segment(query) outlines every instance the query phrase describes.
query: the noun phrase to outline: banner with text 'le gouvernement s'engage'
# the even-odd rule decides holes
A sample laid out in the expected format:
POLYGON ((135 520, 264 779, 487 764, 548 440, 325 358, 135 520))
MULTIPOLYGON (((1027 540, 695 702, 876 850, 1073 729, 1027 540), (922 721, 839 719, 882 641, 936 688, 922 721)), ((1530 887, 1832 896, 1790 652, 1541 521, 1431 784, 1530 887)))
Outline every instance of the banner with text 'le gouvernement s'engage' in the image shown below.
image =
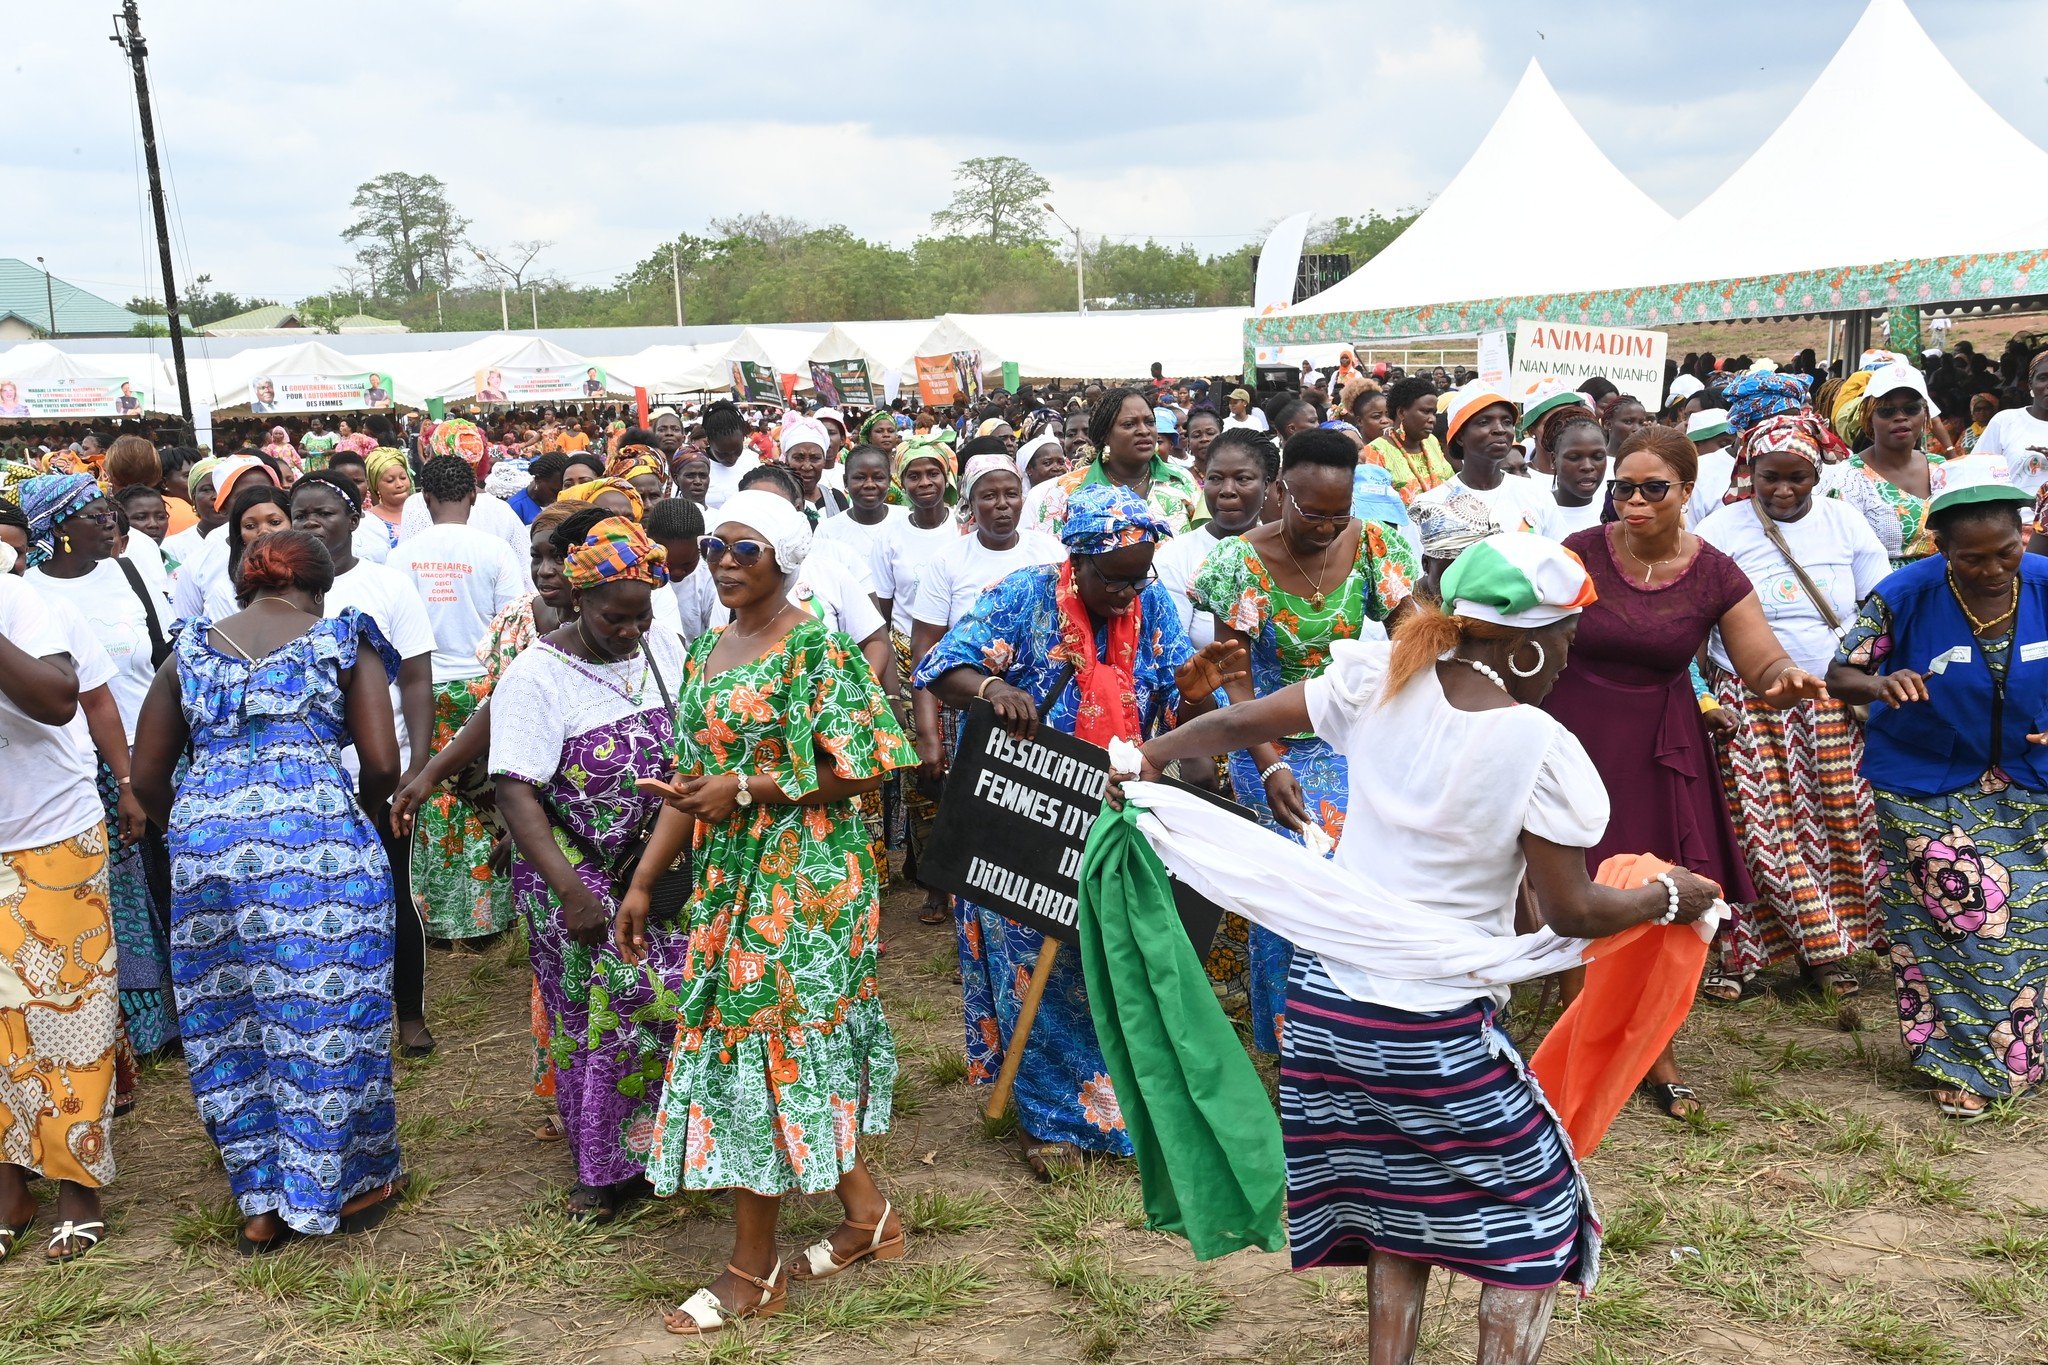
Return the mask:
POLYGON ((256 415, 325 412, 373 411, 387 409, 393 405, 389 375, 369 372, 338 375, 300 374, 263 375, 251 380, 250 411, 256 415))

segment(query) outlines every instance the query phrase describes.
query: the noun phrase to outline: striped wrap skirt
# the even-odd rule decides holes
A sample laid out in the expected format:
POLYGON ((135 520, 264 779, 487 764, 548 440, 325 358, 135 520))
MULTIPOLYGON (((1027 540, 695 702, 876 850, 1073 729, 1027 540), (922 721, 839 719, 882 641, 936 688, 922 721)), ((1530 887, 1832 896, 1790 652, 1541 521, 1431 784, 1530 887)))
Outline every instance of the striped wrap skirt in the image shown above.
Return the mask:
POLYGON ((1331 981, 1317 954, 1297 952, 1289 979, 1280 1069, 1280 1111, 1285 1149, 1290 1244, 1294 1269, 1364 1264, 1375 1250, 1452 1270, 1487 1284, 1537 1290, 1569 1280, 1590 1289, 1597 1274, 1600 1228, 1588 1187, 1560 1124, 1510 1041, 1494 1024, 1494 1003, 1484 997, 1453 1011, 1419 1014, 1352 1000, 1331 981))

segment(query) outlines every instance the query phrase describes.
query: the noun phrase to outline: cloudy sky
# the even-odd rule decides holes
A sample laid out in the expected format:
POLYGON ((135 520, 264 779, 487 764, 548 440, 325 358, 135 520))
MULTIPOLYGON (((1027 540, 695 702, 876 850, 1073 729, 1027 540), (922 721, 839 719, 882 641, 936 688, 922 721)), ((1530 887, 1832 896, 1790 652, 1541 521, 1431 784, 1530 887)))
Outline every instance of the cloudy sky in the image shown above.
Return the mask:
MULTIPOLYGON (((605 283, 674 230, 701 231, 710 217, 762 209, 907 244, 948 197, 950 167, 969 155, 1018 155, 1048 176, 1059 211, 1086 231, 1228 249, 1299 208, 1354 215, 1423 203, 1460 167, 1533 55, 1608 156, 1675 213, 1686 211, 1779 123, 1855 22, 1862 0, 1719 0, 1695 6, 1622 0, 1479 0, 1430 4, 1045 0, 1023 6, 893 3, 470 0, 142 0, 163 149, 174 186, 179 270, 211 272, 218 287, 288 299, 329 288, 351 252, 339 239, 355 184, 388 169, 440 175, 480 244, 554 238, 544 263, 575 281, 605 283)), ((113 0, 21 0, 0 59, 1 256, 48 256, 55 273, 119 301, 154 279, 127 67, 107 36, 113 0)), ((1915 0, 1913 11, 1952 61, 2021 132, 2048 146, 2048 5, 2036 0, 1915 0)), ((1888 88, 1813 133, 1823 167, 1854 161, 1827 148, 1873 138, 1887 119, 1941 118, 1888 88)), ((1948 186, 1953 204, 1979 187, 1948 186)))

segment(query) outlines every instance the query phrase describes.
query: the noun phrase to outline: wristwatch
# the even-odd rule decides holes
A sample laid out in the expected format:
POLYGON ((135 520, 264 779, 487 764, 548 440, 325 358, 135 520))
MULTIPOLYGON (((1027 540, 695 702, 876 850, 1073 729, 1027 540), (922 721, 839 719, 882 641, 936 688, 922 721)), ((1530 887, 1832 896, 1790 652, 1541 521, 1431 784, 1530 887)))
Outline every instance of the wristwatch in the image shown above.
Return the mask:
POLYGON ((748 775, 741 775, 735 799, 737 807, 742 809, 750 807, 754 804, 754 799, 751 794, 748 775))

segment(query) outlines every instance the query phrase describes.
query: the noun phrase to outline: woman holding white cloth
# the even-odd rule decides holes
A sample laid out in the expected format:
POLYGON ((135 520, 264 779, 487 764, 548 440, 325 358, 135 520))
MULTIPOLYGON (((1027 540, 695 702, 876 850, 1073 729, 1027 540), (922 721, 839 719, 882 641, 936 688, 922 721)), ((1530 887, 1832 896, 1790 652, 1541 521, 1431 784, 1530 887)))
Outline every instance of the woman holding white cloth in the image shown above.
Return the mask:
MULTIPOLYGON (((1337 642, 1325 674, 1184 724, 1143 747, 1147 778, 1172 759, 1239 748, 1310 728, 1342 754, 1404 753, 1406 763, 1350 763, 1349 813, 1334 863, 1398 899, 1511 939, 1522 877, 1534 883, 1549 928, 1570 938, 1600 938, 1640 923, 1696 921, 1715 904, 1713 884, 1680 870, 1631 891, 1594 885, 1584 859, 1608 823, 1605 788, 1578 740, 1537 707, 1564 666, 1579 612, 1594 595, 1584 566, 1551 540, 1521 532, 1490 537, 1462 553, 1442 581, 1449 615, 1421 603, 1391 643, 1337 642)), ((1369 1265, 1373 1361, 1411 1358, 1430 1265, 1481 1280, 1481 1359, 1536 1361, 1558 1282, 1590 1283, 1597 1268, 1598 1225, 1569 1141, 1493 1017, 1507 989, 1473 985, 1447 948, 1445 980, 1378 974, 1306 949, 1297 953, 1288 988, 1279 1080, 1293 1266, 1369 1265)), ((1273 925, 1300 943, 1316 939, 1306 924, 1273 925)))

